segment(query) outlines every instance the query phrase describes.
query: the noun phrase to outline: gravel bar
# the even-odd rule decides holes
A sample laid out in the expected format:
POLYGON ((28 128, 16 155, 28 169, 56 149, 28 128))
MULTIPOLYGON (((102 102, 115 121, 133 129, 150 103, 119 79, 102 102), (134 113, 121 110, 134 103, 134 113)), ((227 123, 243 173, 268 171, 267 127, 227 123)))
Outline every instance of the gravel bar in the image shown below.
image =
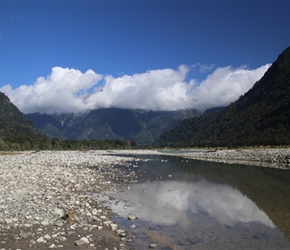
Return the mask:
POLYGON ((184 150, 185 153, 180 154, 174 154, 174 150, 170 155, 181 156, 187 158, 193 159, 210 161, 226 163, 231 164, 244 164, 257 166, 264 167, 276 168, 285 169, 290 169, 290 148, 273 148, 271 149, 240 149, 218 150, 203 150, 197 149, 190 153, 184 150))
POLYGON ((118 164, 126 165, 133 158, 108 155, 108 151, 64 151, 58 152, 52 151, 42 151, 38 152, 20 152, 12 154, 0 154, 0 250, 17 249, 53 249, 57 248, 72 249, 127 249, 126 242, 132 240, 121 227, 120 229, 111 219, 113 215, 108 206, 98 198, 106 192, 114 192, 116 184, 120 185, 135 182, 135 173, 126 171, 126 167, 122 169, 112 167, 118 164))

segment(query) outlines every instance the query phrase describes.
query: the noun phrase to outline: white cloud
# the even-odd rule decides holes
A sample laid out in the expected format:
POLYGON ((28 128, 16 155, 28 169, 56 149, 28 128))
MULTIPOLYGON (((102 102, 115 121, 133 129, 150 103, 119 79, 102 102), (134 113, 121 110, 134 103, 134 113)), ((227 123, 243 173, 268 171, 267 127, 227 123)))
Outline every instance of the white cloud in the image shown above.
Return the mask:
POLYGON ((3 86, 0 91, 4 92, 19 109, 25 113, 36 112, 48 113, 83 112, 98 108, 105 107, 135 108, 157 110, 173 110, 191 108, 203 109, 219 106, 224 106, 235 100, 251 88, 255 82, 261 78, 270 65, 268 64, 257 69, 251 70, 244 68, 236 68, 226 67, 218 68, 203 81, 199 83, 194 79, 186 81, 188 74, 195 66, 189 67, 182 65, 175 70, 169 68, 165 69, 151 70, 144 73, 116 77, 109 75, 104 76, 93 71, 89 70, 83 73, 78 70, 58 67, 53 68, 50 75, 46 77, 39 77, 33 85, 23 85, 14 89, 9 85, 3 86))
POLYGON ((270 66, 270 64, 266 64, 257 69, 251 70, 244 68, 240 68, 234 69, 230 67, 217 68, 216 70, 203 81, 193 90, 193 94, 195 102, 195 107, 202 110, 213 107, 224 106, 228 105, 231 102, 237 100, 239 96, 247 92, 253 85, 257 81, 261 78, 270 66))
POLYGON ((13 90, 10 85, 6 85, 0 89, 1 91, 5 93, 18 108, 25 113, 35 112, 48 113, 81 112, 86 111, 86 106, 84 100, 84 96, 77 94, 80 92, 86 94, 87 91, 103 78, 91 70, 83 73, 78 70, 58 67, 54 67, 48 77, 39 77, 33 85, 23 85, 13 90))

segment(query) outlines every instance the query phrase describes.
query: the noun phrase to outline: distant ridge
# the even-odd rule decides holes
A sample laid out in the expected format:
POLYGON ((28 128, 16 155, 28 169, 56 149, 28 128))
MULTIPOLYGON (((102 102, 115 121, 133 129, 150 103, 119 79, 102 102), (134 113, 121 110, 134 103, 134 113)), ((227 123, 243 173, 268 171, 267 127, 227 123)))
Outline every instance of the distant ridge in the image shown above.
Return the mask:
POLYGON ((185 147, 204 146, 208 147, 225 146, 229 147, 236 146, 275 145, 290 145, 290 46, 279 55, 277 59, 259 81, 255 83, 253 87, 236 101, 223 110, 212 114, 205 114, 198 117, 186 120, 170 131, 165 133, 155 141, 154 146, 159 147, 185 147))
POLYGON ((56 137, 64 139, 89 140, 102 140, 113 139, 130 140, 135 142, 141 146, 147 146, 152 144, 156 138, 166 131, 170 130, 183 120, 201 114, 195 110, 161 111, 154 111, 138 109, 103 108, 102 108, 93 110, 89 113, 76 115, 72 114, 51 115, 35 113, 26 115, 29 120, 33 123, 36 128, 50 137, 56 137))

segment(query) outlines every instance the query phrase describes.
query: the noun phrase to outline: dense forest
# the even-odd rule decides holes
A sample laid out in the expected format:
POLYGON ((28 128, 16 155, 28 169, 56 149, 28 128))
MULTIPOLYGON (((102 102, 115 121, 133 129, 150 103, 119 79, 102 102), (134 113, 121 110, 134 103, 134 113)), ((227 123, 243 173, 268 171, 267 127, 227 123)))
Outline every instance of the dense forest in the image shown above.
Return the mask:
POLYGON ((226 108, 216 113, 207 113, 198 117, 186 120, 170 131, 165 133, 155 141, 154 146, 157 147, 216 147, 220 146, 231 147, 245 146, 268 145, 276 146, 279 145, 290 145, 290 46, 276 60, 261 79, 246 93, 233 103, 226 108))

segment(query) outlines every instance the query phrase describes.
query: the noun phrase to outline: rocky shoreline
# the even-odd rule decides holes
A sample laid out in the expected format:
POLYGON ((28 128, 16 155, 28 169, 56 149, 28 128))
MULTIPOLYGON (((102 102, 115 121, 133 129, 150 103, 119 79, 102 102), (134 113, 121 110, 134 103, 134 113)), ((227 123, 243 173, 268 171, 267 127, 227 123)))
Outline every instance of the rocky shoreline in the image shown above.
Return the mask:
POLYGON ((194 159, 204 160, 208 161, 221 162, 231 164, 244 164, 257 166, 264 167, 277 168, 286 169, 290 169, 290 148, 273 148, 271 149, 242 149, 220 150, 203 150, 199 152, 191 153, 187 153, 183 154, 183 157, 194 159))
POLYGON ((16 249, 20 250, 31 249, 54 249, 58 248, 69 249, 98 249, 111 250, 129 249, 130 243, 135 237, 114 222, 114 215, 109 207, 108 200, 114 200, 115 196, 103 199, 106 193, 114 193, 121 186, 125 187, 138 181, 137 175, 130 167, 130 162, 141 160, 137 155, 176 155, 192 159, 206 160, 229 163, 238 163, 269 167, 289 168, 290 149, 253 149, 249 150, 219 150, 215 151, 199 150, 192 152, 183 151, 182 153, 152 150, 78 151, 44 151, 36 152, 0 153, 0 250, 16 249))
POLYGON ((152 154, 176 156, 181 157, 192 159, 226 163, 231 164, 245 164, 249 165, 265 167, 286 169, 290 169, 290 148, 274 148, 254 149, 256 148, 248 149, 215 149, 211 150, 196 148, 198 149, 170 150, 123 150, 119 153, 131 155, 147 154, 152 155, 152 154))

